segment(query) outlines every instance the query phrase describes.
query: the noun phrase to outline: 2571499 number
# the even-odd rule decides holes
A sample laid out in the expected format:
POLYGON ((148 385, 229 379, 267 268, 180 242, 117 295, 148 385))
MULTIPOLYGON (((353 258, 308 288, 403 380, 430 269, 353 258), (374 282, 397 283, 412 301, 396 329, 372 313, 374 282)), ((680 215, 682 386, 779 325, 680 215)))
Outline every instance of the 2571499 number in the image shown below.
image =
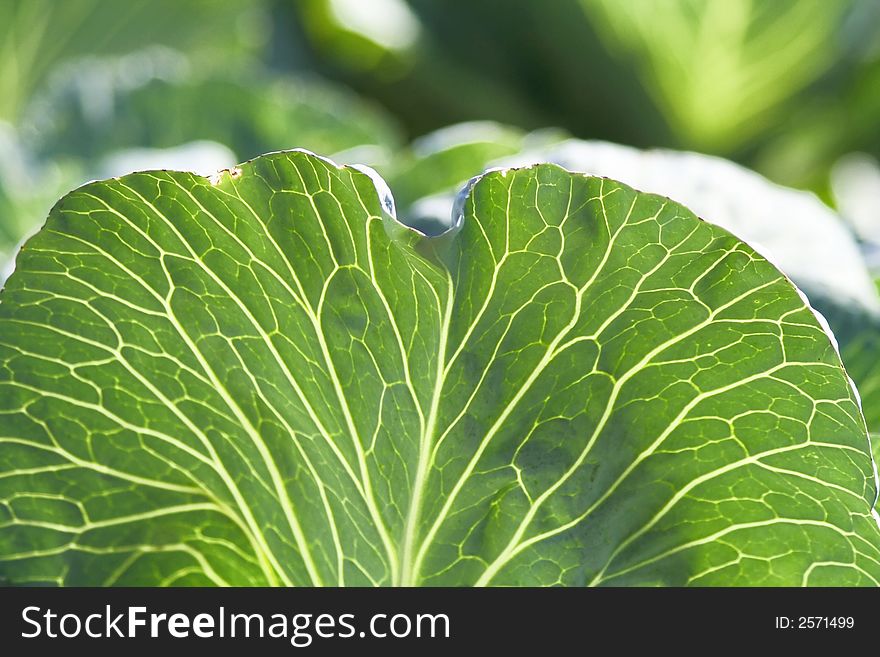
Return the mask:
POLYGON ((854 626, 854 618, 850 616, 801 616, 797 617, 777 616, 775 620, 775 627, 778 629, 852 629, 854 626))

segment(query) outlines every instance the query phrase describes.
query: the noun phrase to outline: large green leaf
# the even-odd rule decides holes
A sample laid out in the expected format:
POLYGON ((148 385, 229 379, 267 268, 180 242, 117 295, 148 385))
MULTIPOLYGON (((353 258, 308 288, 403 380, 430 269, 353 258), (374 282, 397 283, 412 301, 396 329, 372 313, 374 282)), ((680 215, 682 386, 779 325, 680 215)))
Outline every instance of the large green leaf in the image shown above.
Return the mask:
MULTIPOLYGON (((522 154, 515 162, 551 161, 571 169, 617 178, 642 189, 666 195, 684 203, 702 217, 726 228, 773 260, 807 295, 813 305, 823 313, 839 342, 845 363, 861 392, 869 428, 880 428, 880 302, 869 266, 855 237, 838 215, 811 194, 774 184, 756 173, 723 159, 692 153, 661 150, 645 151, 607 143, 572 140, 543 150, 522 154)), ((864 246, 867 235, 867 220, 857 221, 854 210, 849 212, 850 222, 861 225, 860 235, 864 246)), ((861 195, 871 201, 871 193, 861 195)))
MULTIPOLYGON (((696 153, 664 150, 640 150, 608 143, 572 140, 546 150, 537 159, 555 162, 571 169, 618 178, 641 189, 669 196, 685 204, 703 218, 726 228, 770 258, 806 292, 811 301, 823 311, 831 310, 828 302, 880 315, 880 301, 872 284, 870 273, 856 240, 837 214, 812 194, 778 185, 751 170, 724 159, 696 153)), ((533 154, 525 154, 526 161, 533 159, 533 154)))
POLYGON ((459 199, 456 229, 432 240, 397 223, 381 180, 300 151, 265 156, 209 179, 172 172, 141 173, 85 186, 62 199, 43 230, 25 246, 0 301, 0 513, 0 574, 10 581, 75 584, 877 584, 880 579, 880 530, 870 511, 875 495, 875 473, 856 397, 825 332, 790 281, 745 244, 668 199, 549 165, 486 173, 459 199))
MULTIPOLYGON (((824 314, 839 341, 843 358, 862 395, 869 428, 880 427, 880 298, 859 243, 837 214, 811 194, 777 185, 750 170, 720 158, 693 153, 664 150, 642 150, 605 142, 570 139, 528 149, 512 157, 478 160, 476 150, 470 151, 476 160, 468 166, 461 163, 456 171, 461 185, 477 169, 551 161, 573 170, 619 179, 640 189, 665 195, 684 203, 702 217, 724 227, 769 257, 806 293, 812 304, 824 314)), ((863 246, 867 246, 876 218, 876 171, 859 172, 861 180, 840 181, 836 187, 842 212, 859 231, 863 246)), ((421 226, 448 225, 449 210, 454 198, 447 180, 453 177, 450 169, 445 178, 435 178, 433 187, 424 191, 436 194, 407 209, 404 216, 416 218, 421 226)), ((440 152, 423 156, 424 163, 441 158, 440 152)), ((402 184, 415 167, 401 173, 402 184)))

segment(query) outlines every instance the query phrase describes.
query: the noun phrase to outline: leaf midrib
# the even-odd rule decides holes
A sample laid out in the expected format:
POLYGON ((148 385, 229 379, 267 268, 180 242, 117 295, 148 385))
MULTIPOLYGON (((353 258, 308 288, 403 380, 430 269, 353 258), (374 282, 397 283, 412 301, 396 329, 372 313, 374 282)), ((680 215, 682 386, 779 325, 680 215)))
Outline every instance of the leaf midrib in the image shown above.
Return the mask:
POLYGON ((436 357, 436 374, 426 426, 420 437, 417 468, 413 484, 413 491, 406 517, 403 546, 401 558, 401 572, 398 584, 402 586, 414 586, 418 584, 420 575, 417 561, 416 544, 418 527, 421 516, 424 494, 427 483, 429 469, 432 459, 432 448, 445 376, 445 369, 444 365, 450 328, 453 303, 454 299, 451 274, 446 269, 447 293, 436 357))

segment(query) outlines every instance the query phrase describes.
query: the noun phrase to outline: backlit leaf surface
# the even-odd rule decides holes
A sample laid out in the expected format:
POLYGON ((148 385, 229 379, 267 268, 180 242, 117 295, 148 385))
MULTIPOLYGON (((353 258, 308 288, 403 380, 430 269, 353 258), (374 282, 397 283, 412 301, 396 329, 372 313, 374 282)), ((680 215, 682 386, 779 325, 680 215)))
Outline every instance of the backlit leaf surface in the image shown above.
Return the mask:
POLYGON ((457 230, 429 239, 395 221, 391 200, 369 174, 297 151, 265 156, 209 179, 173 172, 146 172, 86 185, 61 200, 41 232, 26 244, 0 301, 0 577, 15 583, 97 584, 494 585, 876 584, 880 577, 880 530, 870 511, 877 491, 863 419, 835 349, 798 292, 782 274, 743 243, 668 199, 549 165, 487 173, 459 198, 457 230))

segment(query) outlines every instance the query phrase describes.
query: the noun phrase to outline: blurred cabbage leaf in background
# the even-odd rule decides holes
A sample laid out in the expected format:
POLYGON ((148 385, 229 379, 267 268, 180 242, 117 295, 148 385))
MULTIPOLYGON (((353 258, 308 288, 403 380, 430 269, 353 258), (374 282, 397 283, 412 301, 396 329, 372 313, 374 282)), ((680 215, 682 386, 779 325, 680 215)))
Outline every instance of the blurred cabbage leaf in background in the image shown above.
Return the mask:
MULTIPOLYGON (((368 4, 357 0, 284 0, 278 3, 279 29, 303 40, 312 68, 380 101, 401 119, 412 137, 449 124, 469 120, 490 119, 528 129, 557 125, 580 135, 589 130, 600 131, 606 138, 646 145, 669 139, 663 119, 634 75, 607 53, 577 0, 557 0, 551 3, 526 0, 384 0, 368 4), (358 9, 370 5, 371 13, 358 9)), ((280 59, 278 66, 301 64, 280 59)))
POLYGON ((613 48, 632 58, 644 82, 684 146, 722 152, 742 145, 765 127, 768 113, 779 109, 790 98, 830 69, 839 55, 839 45, 834 37, 854 2, 842 0, 774 0, 770 2, 742 0, 580 0, 597 27, 597 34, 613 48))
POLYGON ((832 169, 831 182, 833 199, 841 215, 864 245, 870 266, 875 273, 880 275, 880 163, 876 158, 864 153, 850 153, 839 160, 832 169))
POLYGON ((803 102, 788 104, 784 121, 754 148, 755 165, 783 184, 812 187, 826 193, 828 170, 839 158, 853 151, 863 151, 880 157, 880 70, 880 3, 875 0, 863 0, 857 7, 862 10, 855 14, 836 38, 851 47, 837 62, 831 75, 826 76, 821 85, 803 98, 803 102))
POLYGON ((469 176, 466 172, 474 170, 474 163, 487 162, 500 157, 517 153, 522 149, 526 132, 518 128, 491 122, 469 122, 443 128, 415 140, 399 156, 390 169, 389 182, 393 189, 396 202, 402 206, 406 206, 427 195, 458 186, 469 176))
POLYGON ((841 320, 841 315, 829 315, 829 320, 834 322, 834 331, 841 344, 841 355, 847 369, 857 386, 862 402, 863 411, 870 433, 880 433, 880 318, 873 315, 849 311, 848 324, 841 320))
POLYGON ((34 98, 21 128, 22 138, 37 157, 97 158, 118 150, 137 147, 168 148, 196 140, 210 140, 229 146, 241 162, 270 151, 299 147, 330 155, 357 148, 352 155, 373 165, 390 160, 390 150, 400 145, 393 119, 349 91, 314 78, 282 76, 244 66, 224 71, 202 70, 192 66, 182 54, 162 49, 152 49, 113 59, 86 59, 65 66, 53 76, 45 90, 34 98))
POLYGON ((188 52, 196 59, 239 59, 260 46, 263 34, 259 28, 265 2, 231 3, 225 0, 113 0, 4 0, 0 6, 0 120, 15 122, 31 96, 49 76, 58 63, 78 55, 120 54, 153 44, 165 44, 188 52))
POLYGON ((36 165, 22 146, 17 134, 10 125, 0 122, 0 285, 11 272, 12 260, 17 243, 44 220, 48 211, 59 198, 73 187, 82 182, 81 173, 76 165, 58 165, 44 166, 36 165))
POLYGON ((96 173, 92 165, 84 165, 86 154, 80 153, 66 161, 56 160, 54 150, 38 156, 22 138, 21 126, 31 118, 28 113, 32 100, 65 63, 79 57, 124 55, 140 48, 162 46, 175 47, 189 63, 221 67, 230 61, 257 61, 268 40, 266 2, 232 3, 221 0, 194 0, 187 2, 172 0, 3 0, 0 4, 0 174, 0 262, 5 263, 0 272, 0 283, 11 268, 8 257, 20 239, 44 220, 49 208, 64 193, 96 173))

